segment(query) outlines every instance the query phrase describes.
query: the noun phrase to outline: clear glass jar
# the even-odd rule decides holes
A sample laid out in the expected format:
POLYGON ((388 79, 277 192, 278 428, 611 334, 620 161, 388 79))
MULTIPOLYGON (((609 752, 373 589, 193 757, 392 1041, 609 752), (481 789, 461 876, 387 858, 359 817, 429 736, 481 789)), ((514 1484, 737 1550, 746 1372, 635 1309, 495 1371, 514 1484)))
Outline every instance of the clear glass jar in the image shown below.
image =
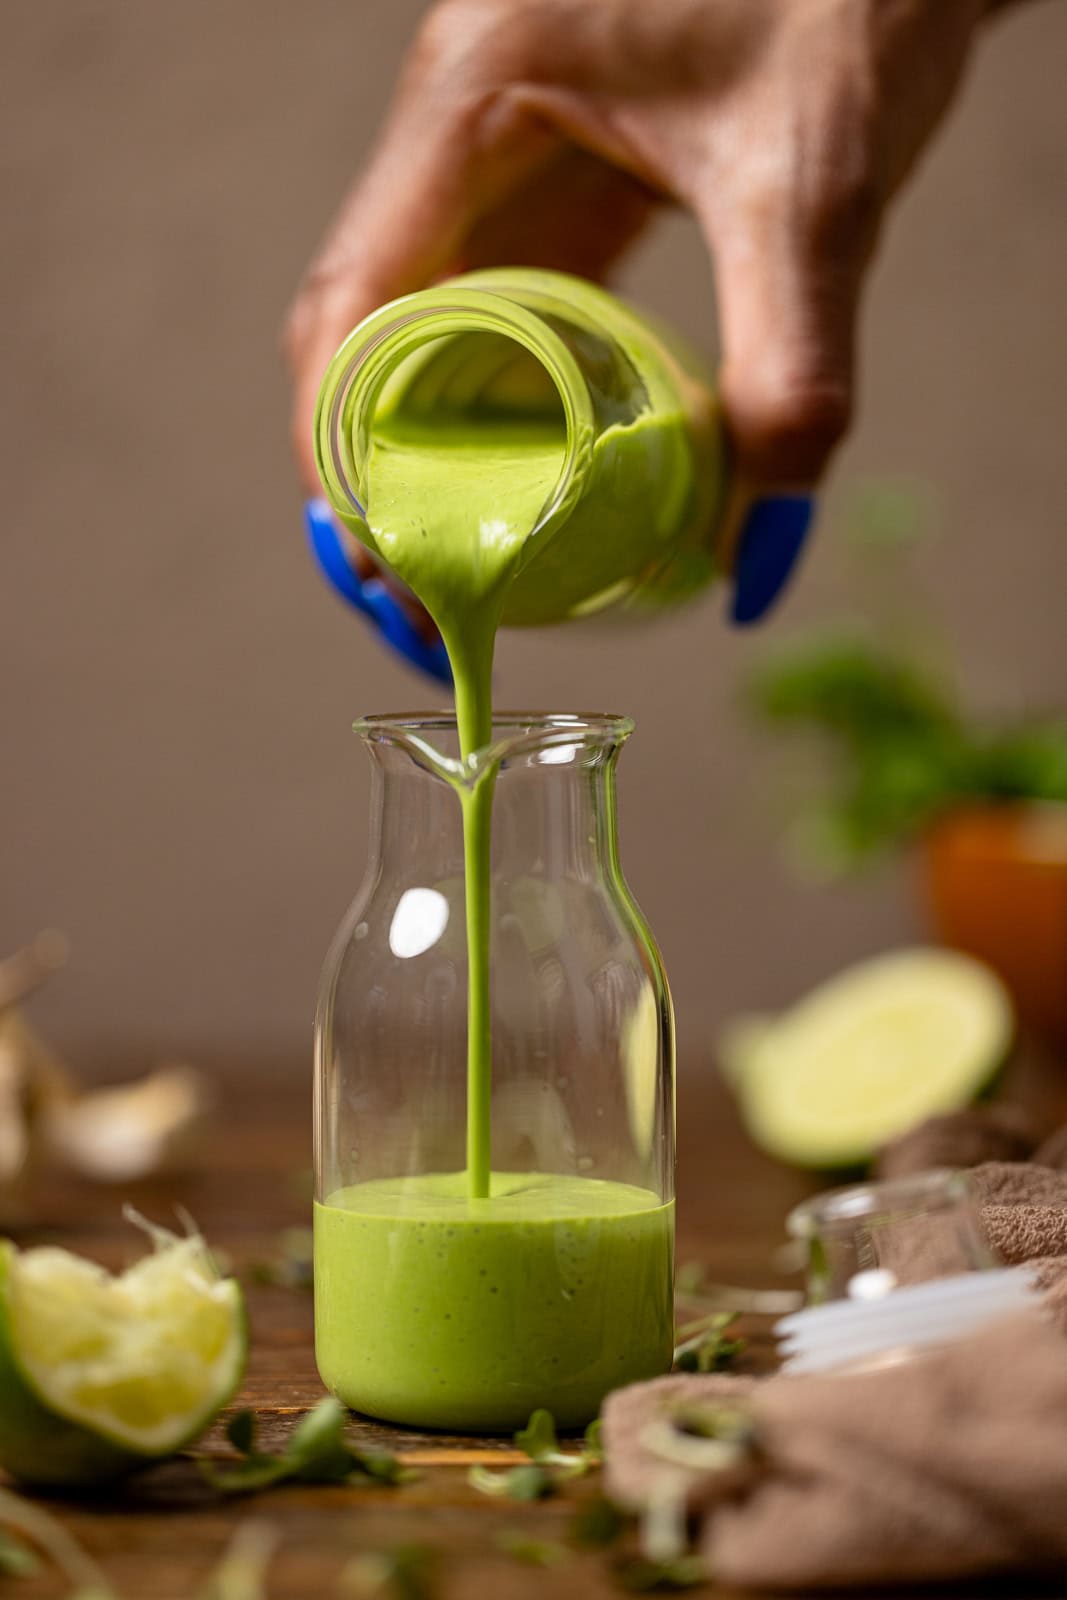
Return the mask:
POLYGON ((322 380, 315 423, 318 468, 326 495, 340 520, 389 564, 364 518, 374 418, 381 407, 408 420, 461 421, 466 428, 498 426, 502 419, 564 422, 566 445, 559 477, 528 542, 521 571, 510 582, 501 617, 506 625, 544 624, 600 611, 622 602, 656 607, 682 600, 708 584, 719 570, 716 539, 725 493, 725 447, 712 379, 699 354, 659 322, 587 281, 543 269, 501 268, 469 274, 393 301, 363 321, 341 345, 322 380))
POLYGON ((1000 1268, 983 1231, 978 1206, 964 1171, 936 1170, 830 1191, 803 1202, 786 1219, 789 1233, 807 1245, 809 1305, 776 1324, 784 1368, 792 1372, 863 1371, 922 1358, 930 1349, 974 1333, 997 1318, 1033 1310, 1039 1298, 1027 1268, 1000 1268))
POLYGON ((610 1388, 668 1370, 673 1346, 674 1049, 671 998, 657 948, 620 872, 615 807, 615 762, 633 724, 617 717, 497 715, 492 746, 462 762, 453 719, 371 717, 356 725, 373 765, 372 837, 366 878, 331 947, 321 985, 315 1039, 315 1299, 317 1360, 325 1385, 354 1408, 392 1421, 458 1430, 512 1429, 543 1404, 562 1426, 588 1422, 610 1388), (494 784, 490 917, 492 1058, 490 1197, 469 1199, 467 1177, 466 940, 461 792, 486 780, 494 784))

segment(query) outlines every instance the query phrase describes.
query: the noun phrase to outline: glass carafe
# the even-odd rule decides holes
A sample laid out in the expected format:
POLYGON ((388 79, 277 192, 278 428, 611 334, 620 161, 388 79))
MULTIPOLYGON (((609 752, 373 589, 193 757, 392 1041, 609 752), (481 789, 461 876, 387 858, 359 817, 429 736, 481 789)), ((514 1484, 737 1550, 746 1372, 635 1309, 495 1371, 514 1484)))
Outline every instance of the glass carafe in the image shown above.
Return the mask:
POLYGON ((356 725, 373 766, 372 836, 366 878, 326 958, 315 1027, 316 1117, 315 1299, 317 1360, 325 1384, 353 1408, 397 1422, 458 1430, 512 1429, 545 1405, 563 1426, 587 1423, 610 1388, 669 1369, 673 1340, 674 1051, 671 1000, 656 945, 619 869, 615 804, 615 761, 633 725, 617 717, 498 715, 492 746, 461 762, 452 718, 369 718, 356 725), (462 792, 480 783, 494 785, 490 919, 492 1060, 490 1197, 469 1199, 467 1175, 467 1001, 462 792))
POLYGON ((345 340, 327 369, 319 395, 314 431, 320 476, 330 504, 342 522, 389 563, 363 517, 371 497, 370 468, 373 422, 382 409, 408 423, 460 424, 470 433, 509 421, 562 423, 565 445, 560 475, 543 508, 503 602, 502 621, 510 625, 553 623, 623 603, 652 608, 682 600, 710 583, 720 565, 716 542, 725 495, 725 449, 712 377, 697 352, 659 322, 587 281, 544 269, 500 268, 465 275, 392 302, 368 317, 345 340))

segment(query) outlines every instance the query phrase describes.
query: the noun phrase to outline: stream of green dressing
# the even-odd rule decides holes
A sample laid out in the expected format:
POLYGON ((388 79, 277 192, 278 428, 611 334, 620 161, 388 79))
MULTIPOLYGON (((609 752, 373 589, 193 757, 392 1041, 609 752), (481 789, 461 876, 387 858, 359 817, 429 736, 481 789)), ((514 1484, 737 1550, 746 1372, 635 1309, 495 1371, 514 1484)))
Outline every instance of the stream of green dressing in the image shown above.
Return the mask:
MULTIPOLYGON (((492 731, 491 681, 495 638, 507 587, 522 559, 524 546, 559 478, 567 448, 562 413, 558 418, 482 419, 478 426, 447 416, 423 420, 389 417, 375 425, 367 475, 371 490, 367 519, 384 558, 421 600, 440 630, 453 670, 460 749, 464 759, 490 743, 492 731)), ((490 837, 494 774, 488 771, 482 780, 459 790, 463 818, 468 976, 467 1177, 471 1199, 489 1195, 490 1166, 491 1041, 489 999, 490 837)))
MULTIPOLYGON (((478 782, 459 786, 464 839, 468 996, 466 1172, 372 1179, 337 1190, 315 1205, 316 1358, 326 1386, 357 1410, 420 1427, 514 1428, 543 1404, 567 1427, 589 1421, 610 1389, 669 1369, 673 1339, 673 1206, 649 1189, 592 1177, 491 1171, 490 832, 495 774, 490 768, 478 782)), ((484 409, 473 418, 441 407, 403 417, 387 406, 374 418, 367 470, 367 521, 380 553, 426 607, 440 630, 452 665, 460 748, 465 758, 492 742, 491 680, 495 637, 510 587, 529 552, 525 546, 560 478, 568 444, 562 408, 500 415, 484 409)), ((620 472, 640 473, 645 441, 617 429, 608 443, 620 472)))

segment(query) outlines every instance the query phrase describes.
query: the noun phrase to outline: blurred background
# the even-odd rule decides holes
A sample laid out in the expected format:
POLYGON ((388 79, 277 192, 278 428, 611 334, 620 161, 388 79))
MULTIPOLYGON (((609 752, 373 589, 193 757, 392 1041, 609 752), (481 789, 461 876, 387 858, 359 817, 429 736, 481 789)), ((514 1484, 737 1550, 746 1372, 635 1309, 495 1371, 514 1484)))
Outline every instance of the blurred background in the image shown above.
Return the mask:
MULTIPOLYGON (((437 705, 440 696, 391 659, 320 583, 306 551, 287 437, 288 393, 278 349, 278 326, 308 256, 366 151, 421 5, 189 0, 180 7, 66 0, 8 8, 0 75, 6 247, 0 260, 5 528, 0 547, 0 669, 4 740, 0 803, 0 953, 51 924, 70 936, 72 961, 37 1006, 51 1039, 101 1070, 140 1051, 224 1054, 246 1062, 308 1061, 316 978, 330 935, 362 876, 369 778, 349 728, 357 713, 437 705)), ((783 638, 854 607, 862 546, 853 530, 865 504, 912 506, 927 535, 910 555, 910 580, 973 709, 1015 719, 1067 703, 1067 550, 1062 513, 1067 215, 1062 204, 1067 7, 1024 6, 982 39, 962 101, 893 218, 865 309, 860 422, 827 488, 818 539, 769 633, 783 638)), ((783 809, 766 740, 739 711, 739 691, 770 637, 729 631, 721 593, 662 624, 505 635, 498 652, 499 705, 629 711, 639 729, 620 767, 623 864, 660 940, 674 988, 684 1066, 704 1062, 716 1029, 729 1012, 779 1005, 846 961, 922 932, 913 859, 904 850, 864 877, 811 885, 791 873, 779 844, 783 809)), ((689 225, 667 217, 620 283, 710 349, 715 337, 710 269, 689 225)))

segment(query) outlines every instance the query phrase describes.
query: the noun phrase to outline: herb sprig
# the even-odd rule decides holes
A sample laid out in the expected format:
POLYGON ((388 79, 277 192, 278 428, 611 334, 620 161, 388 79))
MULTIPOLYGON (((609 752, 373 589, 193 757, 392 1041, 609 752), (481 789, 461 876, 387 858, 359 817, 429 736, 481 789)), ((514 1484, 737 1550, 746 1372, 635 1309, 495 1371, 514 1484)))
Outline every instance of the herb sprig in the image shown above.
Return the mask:
POLYGON ((678 1331, 684 1335, 674 1350, 674 1363, 680 1371, 706 1374, 724 1371, 745 1350, 747 1341, 741 1337, 731 1337, 729 1331, 737 1321, 737 1313, 728 1311, 715 1313, 685 1326, 678 1331))
POLYGON ((261 1491, 290 1480, 312 1483, 369 1483, 395 1486, 409 1481, 417 1475, 389 1453, 358 1448, 345 1435, 346 1412, 337 1400, 328 1396, 300 1421, 281 1452, 266 1452, 256 1445, 256 1418, 252 1410, 242 1410, 232 1417, 226 1429, 227 1439, 243 1459, 234 1464, 203 1460, 199 1465, 204 1478, 214 1488, 225 1494, 246 1494, 261 1491))
POLYGON ((480 1466, 471 1467, 467 1482, 481 1493, 520 1501, 532 1501, 553 1496, 564 1483, 583 1476, 601 1461, 599 1420, 592 1423, 586 1431, 583 1449, 577 1454, 563 1452, 560 1446, 552 1413, 539 1408, 531 1416, 527 1426, 514 1435, 514 1444, 530 1458, 528 1462, 503 1471, 480 1466))

